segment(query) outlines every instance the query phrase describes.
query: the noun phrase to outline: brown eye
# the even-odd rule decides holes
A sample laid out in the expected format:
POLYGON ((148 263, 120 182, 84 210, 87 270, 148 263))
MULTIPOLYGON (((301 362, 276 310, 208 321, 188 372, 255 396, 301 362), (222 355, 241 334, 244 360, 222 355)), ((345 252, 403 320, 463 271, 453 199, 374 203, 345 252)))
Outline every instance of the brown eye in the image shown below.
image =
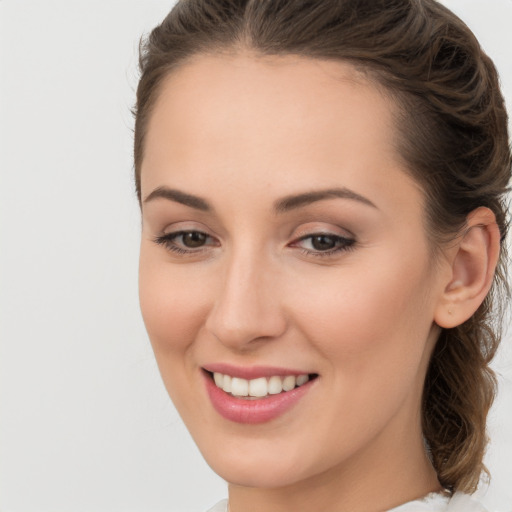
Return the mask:
POLYGON ((311 244, 314 249, 320 251, 326 251, 334 249, 336 246, 337 241, 335 237, 327 235, 316 235, 311 238, 311 244))
POLYGON ((181 233, 182 242, 185 247, 192 248, 197 248, 203 246, 206 242, 208 237, 205 233, 194 231, 189 232, 181 233))
POLYGON ((171 252, 181 255, 188 255, 197 254, 219 244, 208 234, 198 231, 179 231, 177 232, 172 232, 155 238, 154 241, 157 245, 161 245, 171 252))
POLYGON ((328 233, 313 233, 298 240, 293 243, 292 246, 300 247, 305 255, 317 256, 334 257, 343 251, 347 251, 354 248, 356 243, 355 239, 349 238, 334 234, 328 233))

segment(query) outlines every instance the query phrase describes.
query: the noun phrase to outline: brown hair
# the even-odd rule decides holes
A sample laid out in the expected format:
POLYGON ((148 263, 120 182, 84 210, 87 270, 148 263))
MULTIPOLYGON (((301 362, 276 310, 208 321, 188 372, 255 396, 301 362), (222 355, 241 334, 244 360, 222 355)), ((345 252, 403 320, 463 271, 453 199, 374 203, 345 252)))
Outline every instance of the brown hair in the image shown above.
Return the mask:
POLYGON ((411 174, 422 186, 427 199, 427 229, 436 247, 460 233, 470 212, 481 205, 494 211, 501 234, 502 250, 492 289, 473 317, 456 328, 443 330, 434 350, 426 377, 423 398, 423 431, 440 483, 449 490, 475 491, 481 474, 486 443, 486 418, 496 392, 496 379, 489 365, 498 347, 503 309, 507 295, 505 236, 507 229, 507 211, 504 199, 511 173, 511 156, 508 142, 507 117, 495 67, 466 25, 449 10, 433 0, 181 0, 141 45, 140 60, 141 77, 137 92, 134 156, 137 193, 140 201, 140 174, 144 151, 144 138, 152 108, 164 78, 178 66, 196 54, 250 50, 265 55, 294 55, 351 62, 394 98, 398 107, 397 128, 399 133, 397 147, 411 174))

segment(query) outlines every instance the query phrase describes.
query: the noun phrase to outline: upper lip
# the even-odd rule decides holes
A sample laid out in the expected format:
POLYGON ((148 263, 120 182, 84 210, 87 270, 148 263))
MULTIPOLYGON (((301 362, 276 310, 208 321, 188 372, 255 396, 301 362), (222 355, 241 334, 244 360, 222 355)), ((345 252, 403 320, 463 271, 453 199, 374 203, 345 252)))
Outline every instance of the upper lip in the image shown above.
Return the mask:
POLYGON ((311 374, 311 372, 301 370, 272 366, 264 366, 260 365, 244 367, 232 365, 227 363, 213 363, 202 366, 203 369, 211 373, 219 373, 233 377, 242 378, 248 380, 264 377, 281 376, 293 375, 295 376, 307 374, 311 374))

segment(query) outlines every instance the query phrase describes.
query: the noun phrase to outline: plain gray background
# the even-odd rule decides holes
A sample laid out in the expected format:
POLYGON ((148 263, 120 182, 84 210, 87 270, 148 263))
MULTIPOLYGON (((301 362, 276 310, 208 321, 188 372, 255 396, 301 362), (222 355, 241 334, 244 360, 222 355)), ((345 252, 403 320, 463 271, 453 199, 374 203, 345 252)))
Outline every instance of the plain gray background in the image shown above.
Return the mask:
MULTIPOLYGON (((137 295, 137 256, 140 224, 132 177, 132 119, 130 113, 137 80, 136 64, 138 37, 162 19, 174 2, 158 0, 108 0, 83 2, 68 0, 1 0, 0 5, 0 293, 1 297, 0 394, 0 512, 122 512, 132 511, 201 512, 226 495, 225 484, 207 468, 164 391, 140 317, 137 295)), ((500 395, 490 417, 491 444, 487 459, 494 480, 481 499, 491 510, 512 512, 512 339, 508 336, 495 366, 500 373, 500 395)), ((449 0, 444 1, 471 26, 499 68, 510 112, 512 99, 512 0, 449 0)))

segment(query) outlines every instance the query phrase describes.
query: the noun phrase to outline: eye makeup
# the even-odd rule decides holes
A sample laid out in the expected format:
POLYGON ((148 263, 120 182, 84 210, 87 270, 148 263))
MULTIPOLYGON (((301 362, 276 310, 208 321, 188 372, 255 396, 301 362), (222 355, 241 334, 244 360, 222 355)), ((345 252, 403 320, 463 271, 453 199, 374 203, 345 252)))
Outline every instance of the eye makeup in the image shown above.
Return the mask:
MULTIPOLYGON (((208 250, 208 247, 218 247, 220 244, 211 236, 203 232, 195 230, 180 230, 155 237, 153 240, 157 245, 161 245, 167 250, 180 255, 196 255, 208 250)), ((356 240, 328 232, 318 232, 303 236, 289 244, 289 247, 296 247, 301 249, 302 254, 318 257, 328 257, 344 251, 352 250, 355 246, 356 240)))

